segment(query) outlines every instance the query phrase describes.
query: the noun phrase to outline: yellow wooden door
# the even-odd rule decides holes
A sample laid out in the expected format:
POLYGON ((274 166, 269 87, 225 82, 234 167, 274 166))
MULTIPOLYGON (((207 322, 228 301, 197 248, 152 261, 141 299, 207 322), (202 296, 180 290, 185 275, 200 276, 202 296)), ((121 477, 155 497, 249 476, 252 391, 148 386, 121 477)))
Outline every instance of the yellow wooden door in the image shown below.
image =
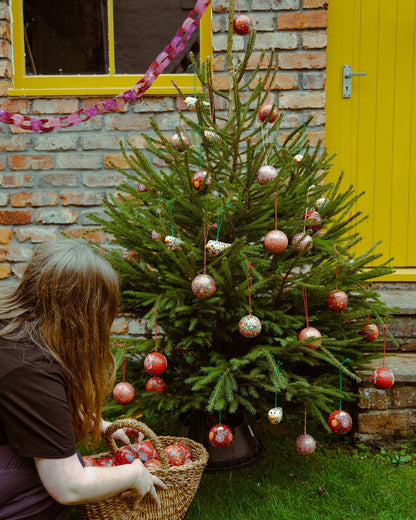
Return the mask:
POLYGON ((395 274, 382 280, 407 281, 416 281, 416 23, 416 1, 410 0, 330 0, 328 12, 327 120, 326 129, 326 144, 330 153, 337 153, 331 175, 333 180, 343 169, 345 173, 344 188, 353 184, 357 192, 366 191, 356 207, 370 217, 360 226, 359 230, 364 239, 363 244, 357 248, 358 254, 379 240, 383 241, 377 250, 382 252, 384 258, 394 257, 395 274), (368 74, 365 76, 351 76, 351 97, 343 97, 343 65, 350 65, 352 72, 368 74))

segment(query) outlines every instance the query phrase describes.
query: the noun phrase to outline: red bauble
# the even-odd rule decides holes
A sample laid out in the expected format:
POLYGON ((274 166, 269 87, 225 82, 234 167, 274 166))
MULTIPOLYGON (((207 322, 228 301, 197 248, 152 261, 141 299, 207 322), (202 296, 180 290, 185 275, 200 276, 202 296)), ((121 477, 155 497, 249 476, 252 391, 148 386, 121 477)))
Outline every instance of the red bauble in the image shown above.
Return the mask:
POLYGON ((126 382, 120 382, 114 387, 113 392, 113 396, 115 400, 121 404, 126 404, 132 401, 134 397, 135 393, 135 389, 130 383, 126 382))
POLYGON ((391 371, 383 367, 374 370, 372 377, 372 381, 375 386, 379 389, 387 389, 393 386, 395 380, 394 375, 391 371))
POLYGON ((322 219, 318 212, 311 210, 304 214, 302 217, 303 220, 306 220, 306 226, 308 229, 317 230, 321 227, 322 221, 322 219))
POLYGON ((365 341, 370 342, 376 340, 379 335, 379 329, 377 325, 373 323, 369 323, 364 325, 359 334, 362 335, 365 340, 365 341))
POLYGON ((156 392, 163 393, 165 392, 167 387, 165 382, 163 378, 157 377, 151 377, 146 383, 145 387, 146 391, 151 391, 156 392))
POLYGON ((148 460, 143 463, 146 468, 149 468, 158 467, 161 465, 161 461, 159 459, 153 458, 148 460))
POLYGON ((247 35, 250 31, 252 29, 253 23, 250 17, 246 15, 242 14, 239 14, 238 16, 234 18, 233 24, 234 32, 239 35, 247 35))
POLYGON ((164 450, 167 456, 168 460, 170 466, 180 466, 184 464, 186 459, 187 451, 184 446, 178 443, 171 444, 164 448, 164 450))
POLYGON ((162 353, 155 351, 150 354, 145 358, 144 363, 144 368, 149 374, 153 376, 157 376, 161 374, 166 370, 167 366, 167 359, 162 353))
POLYGON ((278 117, 278 111, 277 107, 273 107, 273 105, 269 103, 262 105, 259 110, 258 115, 260 121, 263 122, 270 116, 269 120, 268 121, 269 123, 273 123, 278 117))
POLYGON ((334 433, 338 434, 342 434, 346 433, 350 431, 352 426, 352 419, 350 415, 346 411, 342 410, 336 410, 329 415, 328 420, 328 424, 330 428, 334 433))
POLYGON ((330 310, 337 311, 342 311, 347 307, 348 303, 348 297, 345 292, 341 290, 335 289, 330 292, 327 297, 327 305, 330 310))
POLYGON ((123 465, 132 463, 138 456, 137 451, 132 445, 126 445, 121 447, 115 452, 114 457, 114 461, 116 465, 123 465))
POLYGON ((306 456, 310 455, 315 452, 316 446, 316 442, 314 438, 310 435, 305 433, 300 435, 296 438, 294 446, 297 453, 301 455, 306 456))
POLYGON ((96 460, 93 457, 89 456, 83 456, 84 466, 87 467, 94 466, 98 466, 98 464, 96 460))
POLYGON ((192 178, 192 185, 194 189, 198 191, 201 189, 202 193, 203 191, 204 193, 209 186, 211 182, 211 176, 204 170, 200 170, 194 174, 192 178))
POLYGON ((141 441, 143 442, 135 444, 134 446, 136 450, 137 454, 137 458, 138 458, 143 462, 145 462, 151 459, 155 459, 158 458, 157 452, 150 441, 141 441))
POLYGON ((223 424, 217 424, 210 429, 209 436, 209 440, 213 447, 226 447, 230 445, 232 441, 233 437, 232 430, 227 425, 223 424))
POLYGON ((288 244, 288 239, 285 233, 279 230, 270 231, 265 237, 264 242, 265 247, 268 251, 275 254, 278 254, 282 252, 287 248, 288 244))
POLYGON ((106 457, 101 457, 101 458, 97 460, 97 465, 100 466, 115 466, 115 463, 112 457, 108 456, 104 456, 106 457))
POLYGON ((298 337, 299 340, 313 339, 317 339, 316 340, 315 343, 306 343, 303 345, 312 349, 317 349, 320 344, 321 344, 321 340, 316 338, 321 338, 321 333, 316 328, 312 327, 305 327, 299 332, 298 337))

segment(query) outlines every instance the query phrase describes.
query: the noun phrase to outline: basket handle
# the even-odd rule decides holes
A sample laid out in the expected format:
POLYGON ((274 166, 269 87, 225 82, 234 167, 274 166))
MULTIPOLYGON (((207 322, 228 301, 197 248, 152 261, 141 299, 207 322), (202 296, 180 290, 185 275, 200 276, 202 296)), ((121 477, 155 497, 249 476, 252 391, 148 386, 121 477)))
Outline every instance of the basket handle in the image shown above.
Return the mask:
POLYGON ((165 469, 169 469, 170 467, 167 456, 161 443, 156 435, 151 428, 150 428, 145 424, 134 419, 124 418, 126 419, 119 419, 110 424, 106 429, 104 433, 104 438, 113 456, 118 448, 114 438, 112 436, 114 432, 121 428, 131 428, 143 433, 152 443, 160 459, 162 468, 165 469))

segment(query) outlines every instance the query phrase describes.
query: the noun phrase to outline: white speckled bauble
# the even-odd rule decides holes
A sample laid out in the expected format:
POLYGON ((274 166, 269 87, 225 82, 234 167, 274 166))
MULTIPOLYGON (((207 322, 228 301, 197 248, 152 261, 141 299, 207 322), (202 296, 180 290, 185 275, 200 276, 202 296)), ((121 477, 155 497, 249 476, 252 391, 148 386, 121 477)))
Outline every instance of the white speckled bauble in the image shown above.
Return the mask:
POLYGON ((294 235, 291 240, 291 245, 293 245, 294 246, 296 251, 299 252, 303 251, 305 253, 309 253, 311 250, 313 246, 313 240, 311 236, 302 232, 299 232, 294 235))
POLYGON ((341 290, 336 289, 329 292, 327 299, 327 305, 330 310, 337 311, 342 311, 347 307, 348 303, 348 297, 345 292, 341 290))
POLYGON ((211 297, 215 293, 216 289, 216 283, 213 277, 207 274, 202 274, 195 277, 192 282, 192 293, 199 298, 203 299, 211 297))
POLYGON ((270 182, 276 178, 278 174, 277 170, 272 166, 268 165, 264 165, 259 168, 256 178, 260 185, 264 185, 270 182))
POLYGON ((300 163, 303 159, 303 155, 301 154, 297 154, 294 158, 294 159, 296 163, 300 163))
POLYGON ((226 249, 231 246, 231 244, 214 240, 209 240, 206 245, 207 250, 211 255, 216 256, 223 252, 226 249))
POLYGON ((287 248, 288 244, 288 239, 285 233, 279 230, 271 230, 266 236, 264 240, 264 244, 267 250, 272 253, 276 254, 283 252, 287 248))
POLYGON ((316 201, 314 206, 315 210, 319 212, 325 205, 329 202, 327 198, 321 197, 316 201))
POLYGON ((273 123, 278 117, 278 111, 277 106, 273 108, 273 104, 268 103, 261 106, 258 113, 258 117, 261 122, 264 122, 268 117, 270 114, 270 120, 269 118, 268 123, 273 123))
POLYGON ((164 241, 170 250, 174 251, 181 247, 183 243, 183 242, 180 238, 168 235, 168 236, 165 237, 164 241))
POLYGON ((283 409, 280 407, 277 407, 270 409, 268 413, 268 418, 271 424, 278 424, 281 422, 283 415, 283 409))
POLYGON ((127 404, 133 400, 135 393, 135 389, 130 383, 126 382, 121 382, 114 386, 113 392, 113 396, 116 401, 121 404, 127 404))
POLYGON ((262 326, 261 321, 255 316, 251 314, 245 316, 240 319, 238 328, 241 334, 246 337, 255 337, 261 332, 262 326))
POLYGON ((190 146, 190 142, 187 136, 183 133, 176 133, 172 135, 171 139, 171 143, 172 145, 177 151, 182 152, 186 150, 190 146))
POLYGON ((313 343, 306 343, 303 345, 312 349, 317 349, 320 344, 321 344, 321 340, 316 338, 321 338, 321 334, 318 329, 317 329, 313 327, 305 327, 299 332, 298 337, 299 340, 303 340, 312 339, 317 340, 313 343))
POLYGON ((301 455, 306 456, 313 454, 316 448, 316 440, 310 435, 305 433, 298 436, 295 441, 295 449, 297 453, 301 455))

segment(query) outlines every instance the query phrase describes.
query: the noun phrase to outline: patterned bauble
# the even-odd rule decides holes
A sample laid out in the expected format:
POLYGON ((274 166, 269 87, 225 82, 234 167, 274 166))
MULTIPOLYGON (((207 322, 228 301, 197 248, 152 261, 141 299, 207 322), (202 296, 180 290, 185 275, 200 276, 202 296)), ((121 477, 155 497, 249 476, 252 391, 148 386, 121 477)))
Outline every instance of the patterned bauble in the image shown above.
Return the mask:
POLYGON ((84 467, 98 466, 97 460, 95 459, 91 456, 84 456, 82 457, 83 459, 84 467))
POLYGON ((140 259, 139 254, 133 251, 127 251, 123 253, 123 258, 129 262, 136 261, 136 262, 140 262, 140 259))
POLYGON ((202 192, 205 192, 211 183, 211 176, 204 170, 200 170, 194 174, 192 178, 192 185, 194 189, 198 191, 201 189, 202 192))
POLYGON ((130 383, 126 382, 121 382, 114 386, 113 392, 113 396, 116 401, 121 404, 126 404, 132 401, 134 397, 135 393, 135 389, 130 383))
POLYGON ((268 418, 271 424, 278 424, 281 422, 283 415, 283 409, 280 407, 276 407, 271 409, 268 411, 268 418))
POLYGON ((163 393, 165 392, 167 387, 166 383, 163 378, 159 377, 151 377, 151 378, 147 380, 145 387, 146 391, 151 392, 163 393))
POLYGON ((309 253, 311 250, 313 246, 313 240, 311 236, 303 232, 299 232, 294 235, 291 240, 291 245, 293 245, 296 251, 299 252, 309 253))
POLYGON ((166 370, 167 366, 167 360, 165 356, 161 353, 157 351, 155 351, 146 356, 144 363, 144 368, 149 374, 153 376, 157 376, 161 374, 166 370))
POLYGON ((294 158, 294 159, 296 163, 300 163, 303 159, 303 155, 301 154, 297 154, 294 158))
POLYGON ((133 445, 136 450, 137 454, 137 458, 144 462, 158 457, 157 453, 151 442, 148 440, 138 443, 133 445))
POLYGON ((116 465, 120 465, 131 464, 134 460, 138 458, 137 450, 131 445, 126 445, 121 447, 115 452, 114 457, 114 461, 116 465))
POLYGON ((195 111, 196 109, 197 98, 189 96, 185 98, 184 102, 185 104, 190 110, 195 111))
POLYGON ((317 338, 321 338, 321 333, 316 328, 312 327, 305 327, 299 332, 298 337, 299 340, 315 340, 314 343, 305 343, 302 345, 312 349, 317 349, 320 344, 321 344, 321 340, 317 338))
POLYGON ((326 234, 326 230, 321 228, 319 229, 314 233, 314 237, 318 238, 322 237, 326 234))
POLYGON ((172 135, 170 140, 172 145, 177 151, 182 152, 189 148, 190 144, 190 142, 187 136, 183 133, 176 133, 172 135))
POLYGON ((310 435, 306 433, 299 435, 296 439, 294 444, 296 452, 301 455, 306 456, 310 455, 314 453, 316 448, 316 442, 314 438, 310 435))
POLYGON ((238 325, 239 331, 242 335, 249 338, 258 336, 261 331, 262 327, 261 321, 255 316, 250 314, 241 318, 238 325))
POLYGON ((383 367, 381 367, 374 370, 372 376, 372 381, 376 388, 384 390, 389 388, 394 385, 395 380, 394 375, 391 371, 383 367))
POLYGON ((328 294, 327 299, 327 306, 330 310, 337 311, 342 311, 347 307, 348 303, 348 297, 346 293, 342 290, 334 289, 328 294))
POLYGON ((378 324, 370 323, 366 323, 358 334, 362 335, 365 340, 365 341, 369 342, 373 341, 377 339, 379 335, 379 329, 377 325, 378 324))
POLYGON ((341 410, 336 410, 329 415, 328 419, 328 423, 329 427, 334 433, 338 434, 342 434, 346 433, 350 431, 352 427, 352 419, 348 412, 341 410))
POLYGON ((170 250, 175 251, 180 248, 183 244, 183 242, 180 238, 168 235, 168 236, 165 237, 164 241, 170 250))
POLYGON ((222 140, 221 138, 215 131, 211 130, 205 130, 204 133, 205 138, 210 142, 217 144, 220 144, 222 140))
POLYGON ((253 23, 250 17, 246 15, 242 14, 239 14, 238 16, 234 18, 233 24, 234 32, 239 35, 247 35, 253 27, 253 23))
POLYGON ((259 184, 263 185, 267 184, 273 180, 278 176, 278 172, 277 171, 273 166, 268 165, 264 165, 259 168, 259 169, 257 173, 256 178, 259 184))
POLYGON ((97 465, 100 466, 106 467, 107 466, 114 466, 116 465, 115 462, 111 456, 104 456, 98 459, 97 460, 97 465))
POLYGON ((302 219, 305 220, 306 228, 311 229, 315 231, 319 229, 320 228, 322 223, 322 219, 318 212, 317 212, 313 210, 306 212, 302 217, 302 219))
POLYGON ((274 230, 269 232, 266 236, 264 240, 264 245, 268 251, 274 254, 278 254, 283 252, 287 248, 288 244, 288 239, 285 233, 279 230, 274 230))
POLYGON ((233 437, 231 428, 224 424, 217 424, 210 429, 209 436, 209 440, 213 447, 226 447, 230 445, 232 441, 233 437))
POLYGON ((329 202, 327 198, 321 197, 316 201, 314 206, 315 210, 319 212, 325 205, 329 202))
POLYGON ((203 299, 211 297, 215 293, 216 289, 216 283, 213 277, 207 274, 202 274, 195 277, 192 282, 192 293, 199 298, 203 299))
POLYGON ((155 468, 160 466, 161 465, 161 461, 159 459, 153 458, 146 461, 142 464, 147 468, 155 468))
POLYGON ((277 107, 273 106, 273 104, 267 103, 260 107, 258 114, 258 117, 261 122, 264 122, 270 115, 270 118, 268 119, 268 123, 272 123, 277 120, 278 116, 278 111, 277 107))
POLYGON ((167 456, 168 460, 170 466, 182 466, 185 462, 187 452, 184 446, 179 443, 175 443, 165 447, 164 450, 167 456))
POLYGON ((216 256, 223 252, 226 249, 231 246, 231 244, 214 240, 209 240, 206 245, 207 250, 211 255, 216 256))

